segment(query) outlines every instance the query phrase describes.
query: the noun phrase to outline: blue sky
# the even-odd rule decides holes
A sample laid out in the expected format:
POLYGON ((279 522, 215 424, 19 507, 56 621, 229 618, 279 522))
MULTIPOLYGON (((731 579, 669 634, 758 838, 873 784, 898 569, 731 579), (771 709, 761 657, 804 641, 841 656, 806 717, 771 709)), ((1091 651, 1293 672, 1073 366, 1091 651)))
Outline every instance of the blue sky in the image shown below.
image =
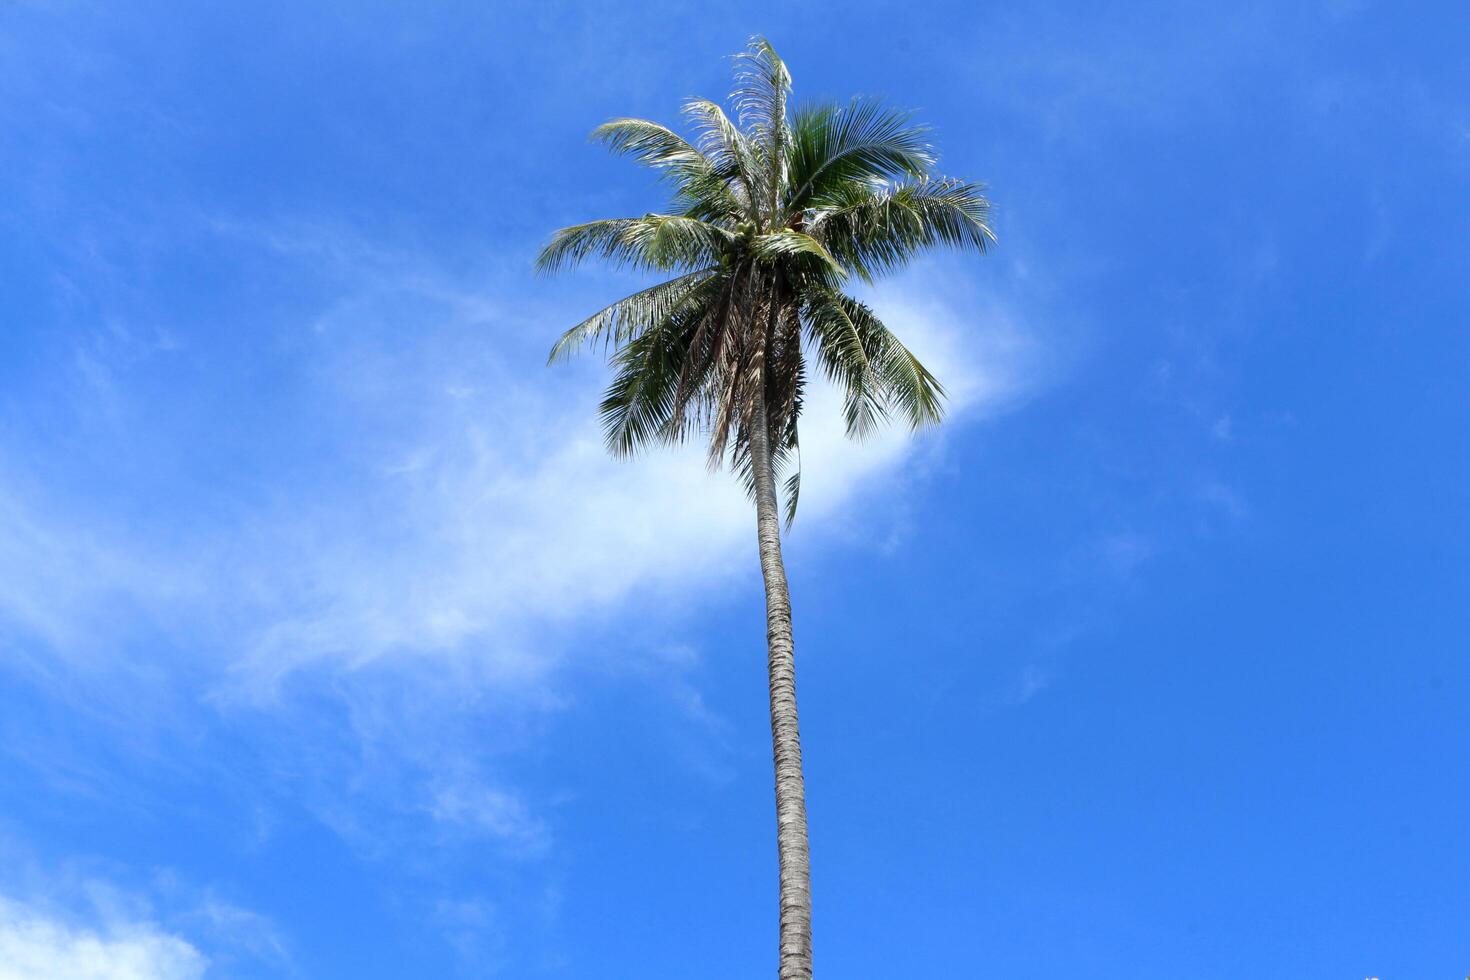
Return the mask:
POLYGON ((774 844, 754 523, 736 487, 704 473, 698 452, 608 462, 595 431, 600 364, 542 367, 558 331, 637 283, 622 273, 535 279, 530 259, 553 227, 660 206, 654 183, 584 141, 590 127, 615 114, 673 120, 683 98, 728 91, 729 54, 766 32, 791 65, 799 98, 880 94, 933 124, 945 171, 989 182, 1001 244, 989 258, 938 256, 874 290, 871 298, 952 387, 953 417, 941 432, 845 445, 824 398, 809 409, 803 511, 789 540, 812 822, 818 965, 824 977, 1433 978, 1470 972, 1470 790, 1466 790, 1470 307, 1470 17, 1462 4, 1190 4, 670 5, 17 2, 0 13, 0 978, 750 977, 774 964, 774 844))

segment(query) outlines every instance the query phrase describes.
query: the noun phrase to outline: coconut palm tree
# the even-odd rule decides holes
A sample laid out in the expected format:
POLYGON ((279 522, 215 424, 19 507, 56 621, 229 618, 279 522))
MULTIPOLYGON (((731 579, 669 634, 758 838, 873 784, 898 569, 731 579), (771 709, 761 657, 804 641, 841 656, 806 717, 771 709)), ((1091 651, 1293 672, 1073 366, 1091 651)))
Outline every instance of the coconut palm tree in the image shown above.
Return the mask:
POLYGON ((552 273, 592 257, 667 279, 617 301, 568 330, 551 350, 553 362, 591 344, 608 352, 615 375, 600 406, 608 447, 620 458, 651 444, 707 437, 711 466, 730 463, 753 498, 766 602, 770 708, 774 758, 780 893, 779 978, 812 977, 809 853, 795 682, 791 608, 781 548, 780 495, 789 527, 799 495, 798 427, 811 359, 841 391, 847 433, 860 438, 891 416, 916 429, 941 419, 943 388, 868 306, 843 291, 853 278, 868 283, 930 247, 943 245, 984 251, 993 240, 986 201, 977 185, 935 174, 933 151, 911 115, 866 99, 789 108, 791 76, 769 43, 757 37, 737 59, 732 119, 715 101, 693 100, 683 107, 692 139, 654 122, 622 117, 596 128, 592 138, 664 174, 673 190, 666 212, 595 221, 558 230, 537 258, 538 269, 552 273))

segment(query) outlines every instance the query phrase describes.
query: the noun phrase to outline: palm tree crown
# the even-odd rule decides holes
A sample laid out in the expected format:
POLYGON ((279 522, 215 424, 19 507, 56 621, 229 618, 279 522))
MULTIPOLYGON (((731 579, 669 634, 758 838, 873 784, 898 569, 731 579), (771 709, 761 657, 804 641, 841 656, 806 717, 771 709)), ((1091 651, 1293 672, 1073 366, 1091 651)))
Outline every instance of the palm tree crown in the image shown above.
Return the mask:
MULTIPOLYGON (((761 423, 769 437, 771 466, 778 471, 795 458, 808 355, 842 391, 847 432, 857 438, 894 414, 914 428, 940 420, 943 387, 868 307, 843 291, 853 277, 866 282, 903 265, 922 250, 939 244, 984 251, 994 239, 980 186, 936 174, 926 130, 904 113, 867 99, 788 108, 791 74, 768 42, 757 37, 737 60, 734 120, 714 101, 692 100, 683 108, 694 137, 690 140, 655 122, 623 117, 596 128, 593 138, 666 176, 674 191, 668 212, 596 221, 561 229, 540 253, 537 268, 551 273, 595 256, 632 269, 674 276, 617 301, 564 333, 551 352, 554 361, 592 343, 610 350, 615 376, 600 407, 609 449, 620 456, 651 443, 707 434, 712 466, 729 458, 752 486, 750 434, 761 423)), ((785 483, 787 520, 794 514, 799 485, 798 470, 785 483)))

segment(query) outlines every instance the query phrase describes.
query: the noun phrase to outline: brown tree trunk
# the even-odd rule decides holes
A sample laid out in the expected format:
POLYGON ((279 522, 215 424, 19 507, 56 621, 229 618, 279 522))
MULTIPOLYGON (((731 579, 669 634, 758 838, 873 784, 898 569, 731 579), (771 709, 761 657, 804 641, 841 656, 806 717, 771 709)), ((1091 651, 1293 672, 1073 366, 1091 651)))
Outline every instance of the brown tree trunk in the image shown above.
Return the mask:
POLYGON ((791 605, 781 549, 780 525, 766 411, 763 398, 756 407, 749 441, 755 489, 759 551, 766 597, 770 709, 774 760, 780 887, 779 980, 810 980, 812 972, 810 871, 804 784, 796 698, 791 605))

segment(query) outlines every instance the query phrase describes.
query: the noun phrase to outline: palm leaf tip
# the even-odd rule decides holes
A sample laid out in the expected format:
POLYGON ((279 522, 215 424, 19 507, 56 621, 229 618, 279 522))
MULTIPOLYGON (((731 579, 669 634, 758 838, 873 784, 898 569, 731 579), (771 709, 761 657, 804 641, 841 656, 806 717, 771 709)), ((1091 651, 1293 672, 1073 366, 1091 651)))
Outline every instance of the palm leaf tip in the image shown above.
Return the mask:
POLYGON ((639 162, 654 167, 667 167, 680 164, 694 165, 702 161, 699 151, 685 139, 663 125, 642 119, 626 117, 611 120, 595 128, 589 136, 590 141, 606 146, 613 154, 634 156, 639 162))

